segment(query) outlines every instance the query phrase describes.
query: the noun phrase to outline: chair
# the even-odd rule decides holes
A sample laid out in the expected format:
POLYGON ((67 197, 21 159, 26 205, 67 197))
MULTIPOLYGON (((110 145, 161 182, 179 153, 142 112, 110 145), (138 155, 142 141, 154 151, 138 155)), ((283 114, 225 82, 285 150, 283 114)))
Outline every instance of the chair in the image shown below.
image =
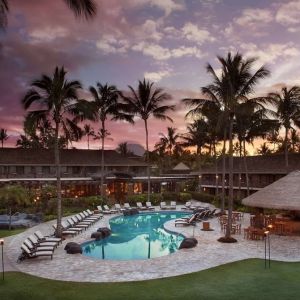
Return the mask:
POLYGON ((115 205, 115 209, 120 212, 126 211, 125 210, 125 209, 121 207, 121 205, 117 203, 115 205))
POLYGON ((32 251, 51 251, 53 252, 55 248, 55 246, 38 246, 34 245, 28 238, 24 240, 23 244, 24 244, 32 251))
POLYGON ((56 242, 57 244, 62 243, 62 239, 60 238, 45 236, 39 231, 35 231, 37 232, 34 232, 34 234, 37 238, 39 243, 42 242, 56 242))
POLYGON ((151 202, 147 201, 146 204, 147 209, 150 210, 155 210, 155 207, 153 207, 151 202))
POLYGON ((183 207, 181 208, 184 210, 192 210, 196 208, 191 206, 193 205, 192 204, 191 201, 187 201, 183 207))
POLYGON ((81 228, 70 225, 64 221, 62 221, 61 224, 64 230, 65 229, 74 231, 78 231, 76 232, 81 233, 83 230, 83 228, 81 228))
POLYGON ((87 221, 93 221, 94 223, 102 218, 103 217, 102 213, 101 215, 96 215, 92 214, 92 216, 87 210, 85 211, 84 211, 80 213, 79 212, 80 216, 81 216, 87 221))
POLYGON ((131 208, 130 204, 128 203, 124 203, 124 207, 126 210, 130 210, 131 208))
POLYGON ((136 204, 138 209, 141 210, 147 210, 147 207, 144 207, 141 202, 137 202, 136 204))
POLYGON ((89 217, 89 216, 86 212, 83 212, 76 214, 74 217, 79 221, 84 224, 89 224, 90 226, 96 222, 97 220, 98 222, 98 218, 89 217))
POLYGON ((52 260, 53 256, 53 251, 38 251, 36 250, 32 251, 24 244, 22 244, 21 247, 23 253, 26 258, 33 258, 41 256, 50 256, 52 260))
POLYGON ((104 211, 108 211, 113 214, 119 212, 115 209, 111 209, 107 206, 109 205, 105 205, 103 206, 104 210, 104 211))
POLYGON ((73 220, 75 219, 70 218, 68 219, 67 220, 67 221, 71 227, 76 228, 78 228, 86 230, 89 226, 88 224, 82 224, 75 221, 73 220))
POLYGON ((161 210, 167 210, 169 207, 166 206, 166 202, 161 202, 160 205, 161 210))
POLYGON ((89 215, 89 217, 98 218, 96 219, 101 219, 103 217, 103 213, 94 213, 89 209, 86 210, 86 211, 89 215))
POLYGON ((39 242, 37 238, 33 235, 30 235, 28 238, 36 248, 37 246, 44 247, 57 247, 57 243, 55 242, 39 242))
POLYGON ((187 226, 191 225, 195 225, 196 223, 196 214, 192 215, 189 219, 179 219, 175 220, 175 228, 178 225, 187 225, 187 226))
POLYGON ((97 205, 97 210, 103 214, 111 214, 111 211, 106 211, 102 208, 103 207, 99 205, 98 207, 97 205))
POLYGON ((172 209, 176 210, 176 201, 171 201, 170 204, 170 209, 172 209))
MULTIPOLYGON (((74 235, 78 234, 78 231, 76 231, 65 229, 62 227, 62 235, 74 235)), ((52 226, 54 229, 56 233, 57 227, 57 226, 58 225, 54 224, 52 226)))

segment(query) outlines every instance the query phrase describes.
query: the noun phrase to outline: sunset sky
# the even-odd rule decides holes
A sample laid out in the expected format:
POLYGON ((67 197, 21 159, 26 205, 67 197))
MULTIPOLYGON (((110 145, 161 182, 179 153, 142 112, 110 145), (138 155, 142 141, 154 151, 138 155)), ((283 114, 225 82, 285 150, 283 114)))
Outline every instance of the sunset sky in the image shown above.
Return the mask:
MULTIPOLYGON (((267 79, 263 80, 256 90, 259 95, 279 89, 283 85, 290 85, 300 84, 300 1, 242 0, 97 0, 98 10, 96 18, 88 22, 76 19, 62 0, 10 0, 10 11, 6 33, 0 33, 2 48, 0 55, 0 128, 6 128, 11 137, 6 144, 14 147, 16 138, 22 131, 24 112, 19 102, 33 79, 39 78, 42 73, 51 74, 56 65, 67 67, 69 79, 79 79, 86 89, 97 82, 114 84, 120 89, 126 91, 128 85, 136 87, 139 79, 146 78, 156 82, 157 86, 164 88, 173 98, 172 103, 176 104, 177 110, 170 114, 175 123, 150 120, 150 143, 151 149, 159 137, 159 132, 166 132, 166 126, 174 126, 183 134, 187 122, 184 118, 187 111, 180 103, 180 99, 199 95, 200 87, 209 83, 210 79, 205 70, 205 66, 208 61, 218 70, 216 55, 224 56, 229 51, 238 51, 248 57, 258 57, 257 67, 265 63, 273 75, 267 79)), ((108 128, 114 141, 106 141, 107 148, 114 148, 118 143, 127 141, 145 144, 143 123, 138 120, 134 126, 122 123, 109 123, 108 128)), ((86 147, 86 142, 81 142, 77 147, 86 147)), ((92 146, 99 149, 99 141, 92 146)))

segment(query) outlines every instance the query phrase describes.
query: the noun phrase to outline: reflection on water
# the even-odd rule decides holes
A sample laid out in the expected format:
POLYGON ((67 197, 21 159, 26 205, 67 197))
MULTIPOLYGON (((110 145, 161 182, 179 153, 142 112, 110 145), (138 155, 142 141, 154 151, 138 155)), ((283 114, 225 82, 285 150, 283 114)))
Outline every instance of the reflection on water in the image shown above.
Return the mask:
POLYGON ((110 226, 113 234, 104 240, 90 242, 82 245, 83 253, 84 255, 101 259, 122 260, 143 259, 152 258, 167 255, 176 251, 183 239, 183 236, 176 234, 169 233, 163 229, 163 225, 166 221, 188 215, 184 212, 166 212, 162 213, 155 213, 141 214, 133 216, 122 216, 114 218, 110 220, 110 226))

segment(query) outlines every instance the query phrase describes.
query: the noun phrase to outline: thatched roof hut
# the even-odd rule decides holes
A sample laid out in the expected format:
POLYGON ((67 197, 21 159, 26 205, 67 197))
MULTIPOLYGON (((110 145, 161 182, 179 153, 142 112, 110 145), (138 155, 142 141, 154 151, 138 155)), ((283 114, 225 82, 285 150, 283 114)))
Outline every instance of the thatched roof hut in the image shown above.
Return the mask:
POLYGON ((243 199, 242 202, 244 205, 253 207, 270 208, 276 209, 289 210, 300 211, 300 171, 295 171, 290 173, 284 177, 267 186, 261 190, 243 199))

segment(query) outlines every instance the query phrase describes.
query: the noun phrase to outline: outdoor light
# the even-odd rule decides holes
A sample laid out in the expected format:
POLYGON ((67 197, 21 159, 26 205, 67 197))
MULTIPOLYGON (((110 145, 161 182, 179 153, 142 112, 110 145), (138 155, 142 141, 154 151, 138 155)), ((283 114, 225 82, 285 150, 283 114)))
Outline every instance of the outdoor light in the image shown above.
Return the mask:
POLYGON ((3 250, 4 244, 4 239, 0 239, 0 243, 2 251, 2 257, 1 255, 2 259, 2 278, 4 281, 4 248, 3 250))
MULTIPOLYGON (((264 232, 265 236, 265 270, 267 267, 267 243, 268 245, 268 259, 269 263, 268 264, 270 269, 270 232, 271 231, 267 230, 264 232)), ((269 226, 268 227, 269 229, 269 226)))

